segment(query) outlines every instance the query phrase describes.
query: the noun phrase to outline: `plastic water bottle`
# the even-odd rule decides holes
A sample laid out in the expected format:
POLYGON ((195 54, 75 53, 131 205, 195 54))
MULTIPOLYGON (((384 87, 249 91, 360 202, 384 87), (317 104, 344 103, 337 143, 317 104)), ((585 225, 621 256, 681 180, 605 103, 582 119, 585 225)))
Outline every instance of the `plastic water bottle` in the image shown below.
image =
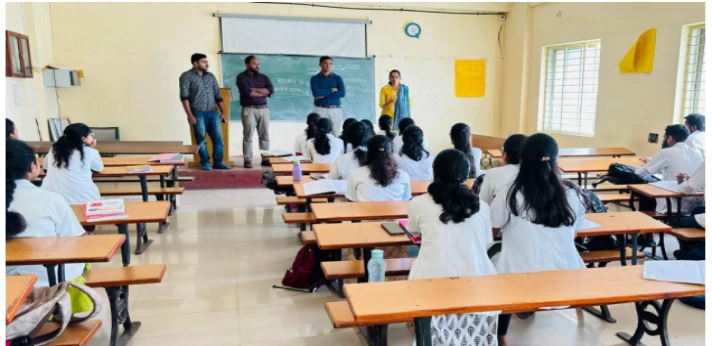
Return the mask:
POLYGON ((386 265, 385 261, 383 257, 383 250, 376 249, 371 251, 371 258, 367 265, 368 273, 369 271, 368 280, 370 282, 381 282, 385 281, 386 265))
POLYGON ((299 160, 295 160, 297 161, 294 161, 292 173, 293 179, 293 181, 302 181, 302 169, 299 160))

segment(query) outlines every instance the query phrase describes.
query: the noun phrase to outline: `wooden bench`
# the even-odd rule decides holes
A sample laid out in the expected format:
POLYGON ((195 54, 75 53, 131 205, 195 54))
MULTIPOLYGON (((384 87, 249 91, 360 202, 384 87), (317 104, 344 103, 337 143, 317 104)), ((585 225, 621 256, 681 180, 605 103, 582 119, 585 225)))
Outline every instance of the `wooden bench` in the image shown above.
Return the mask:
POLYGON ((655 211, 640 211, 640 212, 657 220, 660 220, 668 218, 668 215, 663 213, 658 213, 655 211))
POLYGON ((317 241, 315 233, 312 231, 303 231, 299 233, 303 244, 306 245, 316 245, 317 241))
MULTIPOLYGON (((596 250, 598 251, 581 252, 580 255, 584 262, 585 263, 591 265, 597 263, 607 263, 617 261, 619 261, 621 257, 621 253, 617 250, 596 250)), ((628 260, 632 259, 632 249, 626 247, 626 259, 628 260)), ((636 253, 638 259, 644 259, 645 255, 642 253, 636 253)))
MULTIPOLYGON (((85 346, 94 336, 99 330, 102 324, 101 320, 97 319, 69 325, 67 327, 57 339, 47 344, 49 346, 85 346)), ((44 324, 40 330, 33 335, 39 336, 51 333, 59 329, 59 323, 49 322, 44 324)))
MULTIPOLYGON (((165 177, 164 180, 167 184, 168 187, 172 187, 176 182, 180 183, 181 182, 192 182, 197 178, 190 176, 183 176, 181 177, 165 177)), ((105 178, 98 177, 93 179, 95 183, 134 183, 137 181, 133 179, 129 179, 105 178)), ((152 183, 161 182, 160 178, 147 178, 147 183, 152 183)))
POLYGON ((303 212, 299 213, 283 213, 282 215, 283 221, 287 224, 308 224, 316 222, 316 218, 314 213, 308 212, 303 212))
MULTIPOLYGON (((349 260, 345 261, 337 261, 321 262, 321 267, 327 280, 352 279, 362 278, 366 276, 365 272, 363 260, 349 260)), ((386 276, 393 276, 408 275, 413 264, 414 258, 393 258, 389 259, 385 259, 386 265, 386 276)))
POLYGON ((581 188, 588 191, 599 192, 603 192, 616 191, 621 192, 628 191, 628 189, 627 185, 604 184, 602 184, 595 187, 591 185, 581 186, 581 188))
POLYGON ((630 200, 630 195, 626 194, 596 194, 599 199, 600 199, 602 203, 606 204, 610 203, 614 203, 629 202, 630 200))
POLYGON ((166 266, 163 264, 154 264, 150 265, 144 265, 127 267, 107 268, 101 268, 93 269, 87 272, 85 285, 94 288, 104 288, 108 296, 112 320, 110 345, 115 346, 121 344, 125 344, 137 332, 141 325, 141 322, 132 322, 130 318, 129 309, 129 293, 128 286, 133 285, 159 283, 162 281, 166 271, 166 266), (119 325, 123 325, 123 333, 119 335, 119 325))
POLYGON ((672 229, 671 234, 677 238, 684 241, 698 241, 705 240, 705 230, 696 228, 679 228, 677 229, 672 229))
MULTIPOLYGON (((308 200, 300 198, 296 196, 278 196, 276 199, 276 203, 279 205, 292 205, 290 204, 299 205, 306 205, 308 200)), ((326 203, 329 201, 325 198, 313 198, 310 203, 326 203)))

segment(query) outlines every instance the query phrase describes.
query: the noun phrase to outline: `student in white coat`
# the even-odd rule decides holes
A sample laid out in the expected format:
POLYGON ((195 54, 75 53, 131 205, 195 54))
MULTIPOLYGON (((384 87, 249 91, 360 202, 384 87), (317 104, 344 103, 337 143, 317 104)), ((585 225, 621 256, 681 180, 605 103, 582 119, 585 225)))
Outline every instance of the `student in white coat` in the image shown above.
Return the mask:
POLYGON ((379 130, 376 134, 385 136, 392 141, 396 138, 396 133, 392 132, 393 124, 393 118, 388 115, 381 115, 378 120, 378 124, 379 130))
MULTIPOLYGON (((495 275, 496 271, 487 254, 487 247, 492 238, 492 228, 489 206, 463 184, 468 178, 470 170, 469 159, 462 153, 453 149, 445 149, 434 159, 434 180, 428 189, 429 193, 413 198, 408 207, 409 231, 422 235, 422 241, 420 251, 410 270, 409 280, 487 275, 495 275)), ((498 311, 473 314, 461 314, 434 316, 431 323, 433 345, 490 345, 485 340, 496 337, 498 311)), ((472 292, 478 294, 484 292, 472 292)))
MULTIPOLYGON (((85 232, 67 201, 61 195, 38 188, 31 181, 39 176, 40 170, 34 151, 26 143, 16 140, 7 140, 6 148, 6 240, 17 236, 24 237, 60 237, 83 236, 85 232)), ((23 266, 6 266, 6 275, 36 275, 38 278, 36 286, 49 287, 49 280, 46 267, 39 265, 27 265, 23 266)), ((69 293, 72 303, 72 312, 92 311, 93 307, 92 301, 83 293, 71 287, 69 293)), ((73 282, 84 283, 83 275, 85 264, 81 263, 65 264, 65 277, 73 282)))
POLYGON ((418 127, 414 125, 407 128, 402 136, 404 144, 399 152, 395 152, 394 156, 398 168, 408 173, 412 180, 433 180, 433 165, 434 155, 425 150, 423 146, 423 131, 418 127))
POLYGON ((699 150, 704 158, 705 154, 705 142, 706 144, 705 135, 705 116, 701 114, 692 113, 685 117, 685 121, 684 126, 689 130, 690 134, 685 142, 688 145, 694 148, 699 150))
POLYGON ((315 113, 312 113, 307 116, 306 124, 307 122, 307 127, 304 132, 297 136, 295 140, 294 149, 295 154, 299 154, 304 155, 307 149, 306 145, 308 140, 312 139, 315 137, 317 130, 316 125, 319 119, 321 118, 319 114, 315 113))
POLYGON ((459 150, 467 156, 471 164, 470 169, 471 171, 468 178, 475 178, 483 174, 482 170, 480 168, 480 164, 482 156, 482 152, 480 148, 471 148, 471 134, 470 127, 463 123, 457 123, 451 127, 450 135, 451 141, 455 149, 459 150))
POLYGON ((353 148, 350 143, 349 144, 345 134, 347 130, 350 125, 359 121, 354 118, 348 118, 346 119, 345 119, 342 125, 342 129, 341 133, 339 137, 342 141, 345 149, 344 153, 348 153, 353 151, 353 148))
POLYGON ((367 151, 366 144, 371 135, 367 125, 358 121, 354 121, 351 125, 342 132, 348 143, 354 150, 341 155, 331 164, 328 179, 337 180, 341 180, 346 179, 353 170, 366 165, 367 151))
POLYGON ((314 139, 307 140, 307 149, 304 156, 315 163, 331 163, 339 156, 344 153, 343 141, 330 133, 332 130, 332 122, 327 118, 321 118, 317 123, 317 131, 314 139))
MULTIPOLYGON (((394 153, 399 153, 403 145, 403 135, 406 129, 410 126, 416 125, 413 118, 402 118, 398 123, 398 127, 399 135, 394 138, 393 141, 394 153)), ((424 135, 423 140, 423 147, 425 150, 429 150, 429 144, 427 139, 424 135)))
MULTIPOLYGON (((501 230, 502 240, 502 252, 493 258, 498 274, 504 274, 586 268, 573 242, 577 231, 585 221, 586 203, 584 197, 575 185, 561 179, 557 163, 558 145, 553 138, 545 134, 535 134, 528 138, 523 145, 520 157, 520 170, 515 180, 505 193, 498 193, 491 206, 493 233, 501 230)), ((499 334, 503 342, 511 315, 500 315, 499 334)))
POLYGON ((505 164, 504 166, 496 167, 488 170, 484 177, 479 193, 479 197, 487 203, 492 203, 496 195, 505 187, 509 187, 516 177, 519 171, 520 151, 527 136, 520 134, 516 134, 508 137, 505 141, 503 147, 503 154, 502 159, 505 164))
MULTIPOLYGON (((705 186, 705 161, 690 175, 682 173, 678 175, 678 181, 684 181, 680 186, 680 191, 686 194, 691 194, 702 190, 705 186)), ((706 229, 705 205, 693 208, 690 213, 690 216, 683 217, 678 221, 675 217, 670 223, 673 228, 695 228, 706 229)), ((691 244, 682 240, 678 239, 680 243, 680 250, 674 251, 674 256, 679 259, 694 259, 686 256, 692 252, 691 250, 696 250, 697 254, 702 255, 702 258, 693 258, 696 260, 704 260, 704 241, 691 244)))
POLYGON ((369 201, 388 201, 411 200, 411 193, 410 178, 408 174, 397 168, 392 151, 392 142, 386 137, 381 135, 377 135, 370 138, 367 143, 367 153, 366 166, 355 169, 349 175, 347 179, 347 188, 345 196, 348 200, 356 202, 369 201))

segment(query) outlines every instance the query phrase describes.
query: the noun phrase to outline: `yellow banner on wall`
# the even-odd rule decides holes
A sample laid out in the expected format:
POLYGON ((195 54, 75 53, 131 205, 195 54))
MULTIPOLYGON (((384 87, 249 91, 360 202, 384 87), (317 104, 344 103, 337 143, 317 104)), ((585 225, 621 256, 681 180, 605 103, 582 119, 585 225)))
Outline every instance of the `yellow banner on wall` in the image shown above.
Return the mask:
POLYGON ((485 82, 486 78, 486 64, 485 60, 455 60, 455 97, 484 97, 486 86, 485 82))
POLYGON ((625 56, 619 63, 619 69, 621 74, 632 73, 649 73, 653 71, 654 59, 656 44, 656 29, 654 28, 646 31, 641 35, 636 42, 630 49, 625 56))

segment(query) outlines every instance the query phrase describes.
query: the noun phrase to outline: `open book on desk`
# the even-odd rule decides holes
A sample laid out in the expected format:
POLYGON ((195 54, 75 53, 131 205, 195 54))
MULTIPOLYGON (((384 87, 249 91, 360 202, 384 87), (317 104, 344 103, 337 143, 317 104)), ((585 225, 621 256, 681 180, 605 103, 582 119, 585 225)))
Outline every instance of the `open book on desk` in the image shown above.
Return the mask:
POLYGON ((648 280, 652 280, 670 282, 696 284, 705 285, 705 261, 690 261, 686 260, 664 261, 648 261, 644 262, 643 277, 648 280))
POLYGON ((663 180, 655 182, 649 184, 652 185, 662 189, 674 192, 681 192, 680 187, 680 185, 676 182, 678 181, 661 181, 663 180))
POLYGON ((347 180, 336 180, 324 179, 320 180, 303 184, 304 195, 308 196, 330 194, 337 194, 341 195, 345 194, 347 185, 347 180))

